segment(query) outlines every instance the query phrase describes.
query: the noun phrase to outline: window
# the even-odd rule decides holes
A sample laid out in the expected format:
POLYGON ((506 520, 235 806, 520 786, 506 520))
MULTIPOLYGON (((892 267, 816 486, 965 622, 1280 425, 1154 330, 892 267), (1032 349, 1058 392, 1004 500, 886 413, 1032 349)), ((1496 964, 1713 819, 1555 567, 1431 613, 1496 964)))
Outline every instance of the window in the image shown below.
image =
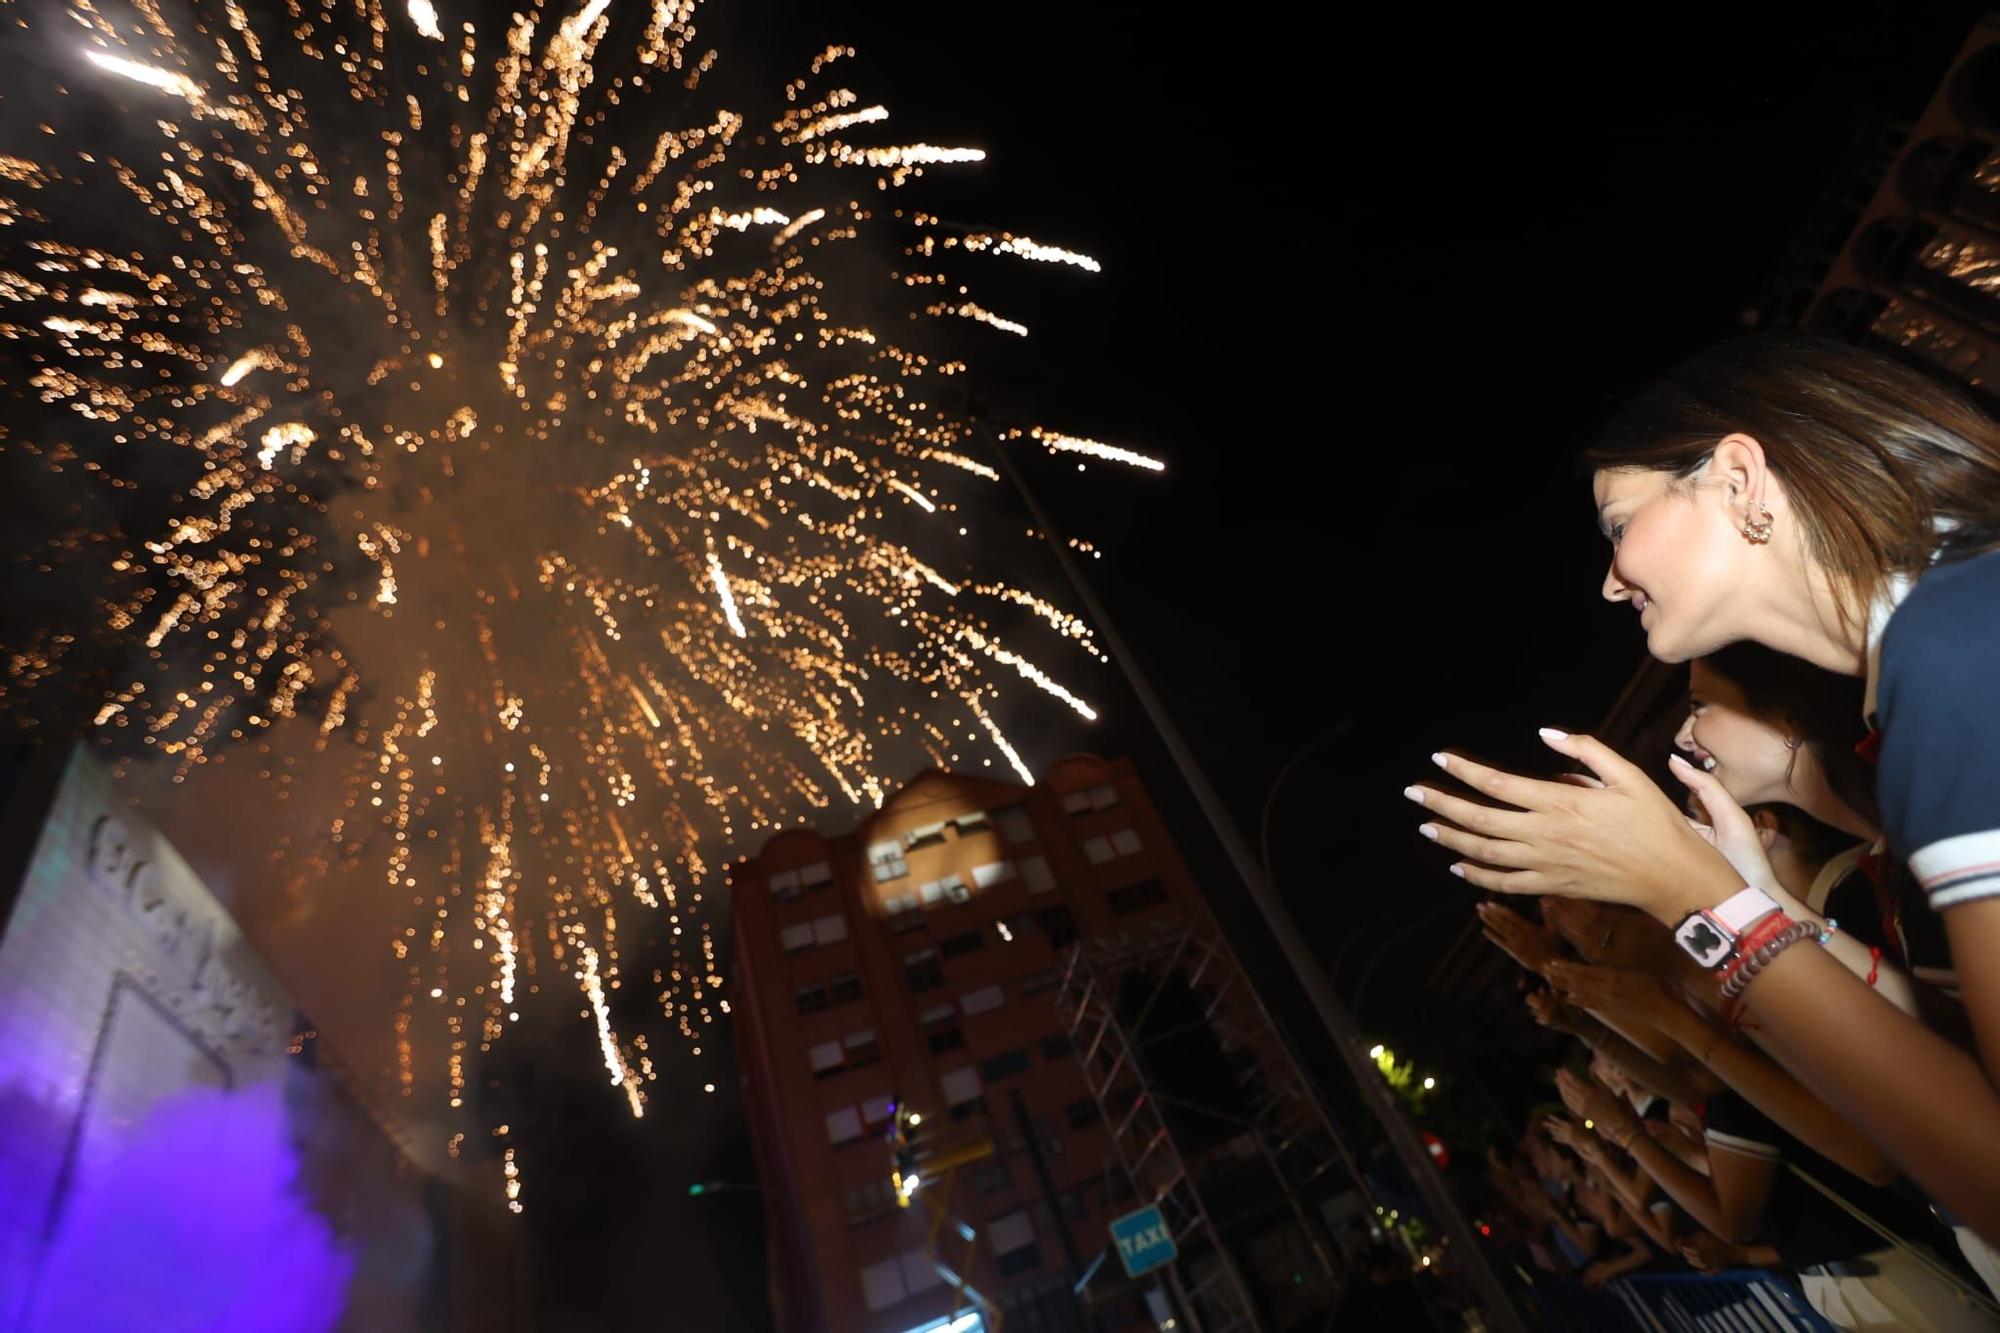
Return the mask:
POLYGON ((1120 856, 1135 855, 1143 849, 1143 845, 1135 829, 1126 828, 1113 831, 1111 835, 1112 848, 1120 856))
POLYGON ((1089 812, 1093 808, 1089 791, 1079 791, 1066 794, 1060 800, 1065 814, 1075 815, 1089 812))
POLYGON ((1046 1061, 1057 1061, 1071 1057, 1072 1051, 1071 1043, 1067 1034, 1057 1033, 1046 1036, 1040 1040, 1039 1047, 1042 1058, 1046 1061))
POLYGON ((1084 840, 1083 848, 1086 859, 1091 865, 1102 865, 1116 859, 1118 854, 1114 849, 1110 839, 1104 836, 1095 836, 1084 840))
POLYGON ((947 1002, 927 1008, 920 1013, 919 1018, 920 1024, 926 1027, 954 1020, 957 1012, 955 1002, 947 1002))
POLYGON ((943 986, 945 982, 942 966, 934 949, 926 949, 906 956, 905 961, 905 974, 912 993, 918 994, 943 986))
POLYGON ((973 930, 944 937, 938 941, 938 952, 945 958, 957 957, 984 949, 987 945, 982 930, 973 930))
POLYGON ((1101 1118, 1099 1107, 1093 1098, 1083 1098, 1068 1104, 1066 1111, 1068 1123, 1071 1129, 1083 1129, 1098 1122, 1101 1118))
POLYGON ((1044 856, 1036 855, 1022 860, 1019 864, 1019 870, 1029 893, 1040 893, 1054 890, 1057 886, 1056 880, 1044 856))
POLYGON ((904 933, 922 927, 924 923, 921 914, 916 910, 919 904, 917 894, 909 894, 885 899, 884 910, 892 933, 904 933))
POLYGON ((985 811, 976 811, 956 818, 953 822, 961 836, 992 827, 992 820, 985 811))
POLYGON ((800 885, 804 889, 811 889, 830 884, 833 877, 830 863, 822 861, 802 867, 798 872, 800 885))
POLYGON ((1026 1071, 1030 1063, 1027 1051, 1018 1048, 993 1057, 983 1062, 980 1068, 981 1077, 989 1085, 1026 1071))
POLYGON ((1031 1245, 998 1257, 996 1261, 996 1270, 1002 1277, 1009 1277, 1039 1267, 1043 1261, 1037 1245, 1031 1245))
POLYGON ((1024 998, 1051 990, 1060 985, 1062 978, 1061 970, 1053 968, 1031 974, 1020 979, 1020 993, 1024 998))
POLYGON ((942 821, 911 828, 903 836, 905 848, 913 850, 920 847, 941 844, 945 841, 945 823, 942 821))
POLYGON ((1076 939, 1076 930, 1072 915, 1066 907, 1057 906, 1037 911, 1037 920, 1049 940, 1050 946, 1061 949, 1076 939))
POLYGON ((983 1089, 977 1070, 968 1066, 953 1070, 943 1075, 940 1081, 940 1088, 947 1106, 957 1106, 980 1098, 983 1089))
POLYGON ((975 866, 972 871, 973 883, 976 888, 983 890, 1005 882, 1013 878, 1015 869, 1012 863, 1007 861, 1001 861, 975 866))
POLYGON ((846 1067, 857 1068, 877 1062, 881 1059, 881 1052, 875 1029, 862 1029, 845 1035, 841 1043, 844 1048, 846 1067))
POLYGON ((813 942, 813 925, 809 922, 801 922, 784 928, 781 934, 781 945, 787 953, 810 947, 813 942))
POLYGON ((893 1205, 890 1186, 887 1181, 870 1181, 847 1191, 847 1204, 850 1223, 858 1223, 888 1211, 893 1205))
POLYGON ((969 1016, 987 1012, 1000 1007, 1004 1001, 1004 992, 998 984, 988 986, 960 995, 960 1011, 969 1016))
POLYGON ((789 902, 800 896, 802 892, 799 873, 794 870, 781 872, 771 877, 769 887, 772 898, 779 902, 789 902))
POLYGON ((997 812, 996 821, 1005 839, 1011 843, 1028 843, 1037 840, 1031 819, 1025 806, 1017 805, 997 812))
POLYGON ((976 1115, 984 1114, 987 1109, 983 1095, 963 1103, 955 1104, 948 1109, 953 1120, 962 1122, 976 1115))
POLYGON ((919 896, 924 906, 933 906, 940 902, 964 903, 970 900, 971 892, 958 875, 947 875, 938 880, 925 883, 920 887, 919 896))
POLYGON ((836 913, 815 919, 811 924, 811 928, 814 942, 823 945, 843 940, 848 936, 844 917, 836 913))
POLYGON ((937 1269, 937 1265, 925 1251, 924 1247, 917 1247, 903 1253, 899 1258, 906 1290, 912 1296, 939 1285, 944 1281, 937 1269))
POLYGON ((1004 1255, 1035 1244, 1035 1234, 1028 1215, 1025 1210, 1016 1210, 991 1220, 987 1226, 987 1239, 994 1255, 1004 1255))
POLYGON ((798 989, 796 994, 797 1002, 797 1012, 801 1015, 826 1009, 829 1005, 829 993, 827 985, 823 983, 815 983, 798 989))
POLYGON ((954 1024, 947 1027, 934 1030, 928 1034, 927 1039, 929 1050, 934 1055, 943 1054, 952 1050, 961 1049, 965 1047, 965 1039, 961 1028, 954 1024))
POLYGON ((1112 890, 1107 896, 1107 900, 1114 914, 1123 914, 1167 902, 1168 894, 1158 879, 1149 879, 1112 890))
POLYGON ((866 1100, 861 1106, 861 1116, 864 1123, 870 1130, 878 1129, 887 1125, 893 1113, 894 1101, 891 1096, 883 1095, 866 1100))
POLYGON ((815 1077, 823 1077, 839 1071, 843 1066, 843 1056, 841 1043, 836 1040, 819 1043, 813 1046, 809 1053, 810 1064, 815 1077))
POLYGON ((900 1258, 893 1258, 865 1267, 860 1273, 866 1307, 871 1311, 880 1311, 906 1299, 907 1289, 903 1280, 900 1258))
POLYGON ((847 1106, 827 1114, 825 1118, 830 1142, 835 1146, 857 1139, 862 1133, 861 1121, 856 1106, 847 1106))
POLYGON ((988 1195, 1012 1188, 1011 1173, 1004 1158, 995 1156, 968 1171, 969 1186, 976 1197, 988 1195))
POLYGON ((860 998, 864 991, 858 974, 850 972, 834 976, 826 984, 826 988, 829 1004, 836 1005, 851 1002, 860 998))
POLYGON ((892 840, 871 845, 867 851, 873 877, 878 883, 892 880, 908 874, 908 868, 900 841, 892 840))
POLYGON ((1109 782, 1092 787, 1087 793, 1092 809, 1104 809, 1119 803, 1120 797, 1116 787, 1109 782))

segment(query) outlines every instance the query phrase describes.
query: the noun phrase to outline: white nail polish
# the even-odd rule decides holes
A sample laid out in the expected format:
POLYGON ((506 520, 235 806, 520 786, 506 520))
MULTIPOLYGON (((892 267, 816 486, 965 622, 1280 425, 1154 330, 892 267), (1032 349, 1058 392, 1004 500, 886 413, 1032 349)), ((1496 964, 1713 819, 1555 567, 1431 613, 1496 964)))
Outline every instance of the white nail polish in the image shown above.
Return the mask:
POLYGON ((1425 803, 1425 796, 1422 788, 1412 785, 1402 790, 1406 798, 1421 805, 1425 803))
POLYGON ((1454 864, 1449 869, 1452 874, 1462 879, 1465 878, 1465 871, 1462 865, 1454 864))
POLYGON ((1441 752, 1431 754, 1431 761, 1438 767, 1442 769, 1447 767, 1448 756, 1441 752))
POLYGON ((1540 736, 1546 740, 1555 741, 1567 740, 1570 736, 1566 732, 1552 728, 1544 727, 1539 729, 1540 736))
POLYGON ((1424 824, 1419 827, 1420 834, 1430 840, 1436 841, 1439 835, 1435 826, 1428 824, 1424 824))

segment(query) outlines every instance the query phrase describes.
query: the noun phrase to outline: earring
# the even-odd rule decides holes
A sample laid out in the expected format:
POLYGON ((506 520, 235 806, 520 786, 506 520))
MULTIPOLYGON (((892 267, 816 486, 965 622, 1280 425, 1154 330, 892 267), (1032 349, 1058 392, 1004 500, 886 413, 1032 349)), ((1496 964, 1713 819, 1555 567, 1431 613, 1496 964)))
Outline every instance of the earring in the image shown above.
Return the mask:
POLYGON ((1750 543, 1760 545, 1769 543, 1773 532, 1774 520, 1767 506, 1761 501, 1756 501, 1754 513, 1746 517, 1741 528, 1742 534, 1750 543))

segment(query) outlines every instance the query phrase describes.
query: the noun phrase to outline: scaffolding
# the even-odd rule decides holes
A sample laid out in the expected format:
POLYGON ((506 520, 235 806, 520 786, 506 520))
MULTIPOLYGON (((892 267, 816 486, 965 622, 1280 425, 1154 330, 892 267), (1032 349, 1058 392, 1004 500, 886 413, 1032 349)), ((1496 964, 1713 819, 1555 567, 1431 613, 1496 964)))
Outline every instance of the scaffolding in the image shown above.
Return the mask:
POLYGON ((1269 1221, 1273 1208, 1290 1214, 1324 1279, 1329 1320, 1338 1305, 1345 1274, 1340 1251, 1306 1201, 1338 1184, 1368 1196, 1352 1154, 1303 1075, 1287 1044, 1215 923, 1202 912, 1194 922, 1163 921, 1125 933, 1082 940, 1070 950, 1055 1003, 1119 1163, 1139 1198, 1159 1205, 1180 1254, 1166 1278, 1195 1333, 1264 1328, 1267 1320, 1238 1255, 1227 1242, 1238 1222, 1269 1221), (1189 1026, 1208 1026, 1231 1058, 1252 1109, 1247 1117, 1170 1096, 1148 1072, 1141 1050, 1186 1032, 1189 1026), (1259 1163, 1277 1185, 1254 1215, 1214 1211, 1215 1182, 1232 1170, 1259 1163), (1187 1157, 1169 1127, 1169 1112, 1178 1106, 1236 1130, 1226 1144, 1187 1157), (1199 1020, 1162 1032, 1148 1031, 1147 1022, 1174 975, 1181 974, 1199 1005, 1199 1020), (1150 978, 1144 1001, 1128 1019, 1120 1014, 1120 998, 1133 999, 1127 977, 1150 978))

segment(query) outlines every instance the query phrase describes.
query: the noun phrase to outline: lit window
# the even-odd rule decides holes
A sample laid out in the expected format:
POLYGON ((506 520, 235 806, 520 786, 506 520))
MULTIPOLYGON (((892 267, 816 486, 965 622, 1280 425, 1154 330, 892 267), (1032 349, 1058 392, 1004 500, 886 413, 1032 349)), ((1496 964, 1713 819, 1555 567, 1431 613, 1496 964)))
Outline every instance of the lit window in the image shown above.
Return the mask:
POLYGON ((1106 783, 1092 787, 1087 794, 1091 808, 1101 810, 1119 803, 1120 797, 1114 784, 1106 783))
POLYGON ((1142 843, 1135 830, 1127 828, 1114 831, 1111 836, 1112 846, 1120 856, 1127 856, 1136 854, 1142 850, 1142 843))
POLYGON ((903 836, 904 845, 909 849, 939 844, 945 840, 945 823, 941 821, 934 823, 918 826, 907 831, 903 836))
POLYGON ((814 938, 813 924, 809 922, 801 922, 784 928, 781 934, 781 944, 784 950, 788 952, 800 950, 811 946, 814 938))
POLYGON ((825 1117, 830 1143, 837 1145, 851 1141, 861 1136, 862 1124, 857 1108, 853 1106, 848 1106, 829 1113, 825 1117))
POLYGON ((843 940, 848 936, 844 918, 836 913, 815 919, 810 925, 814 942, 822 945, 843 940))
POLYGON ((868 851, 868 857, 873 875, 877 882, 885 882, 908 874, 908 868, 900 841, 891 840, 871 845, 868 851))
POLYGON ((861 1276, 865 1303, 870 1311, 880 1311, 905 1300, 907 1292, 903 1279, 900 1259, 892 1258, 862 1269, 861 1276))
POLYGON ((967 1015, 974 1015, 997 1009, 1003 1003, 1004 993, 1000 985, 991 985, 963 994, 960 998, 960 1009, 967 1015))
POLYGON ((1014 876, 1014 867, 1011 862, 1001 861, 975 866, 972 871, 973 883, 979 889, 983 890, 1005 882, 1014 876))
POLYGON ((983 1093, 978 1071, 970 1066, 948 1072, 940 1079, 940 1088, 947 1106, 954 1106, 978 1099, 983 1093))
POLYGON ((1090 793, 1086 790, 1065 794, 1060 801, 1065 814, 1075 815, 1089 812, 1093 807, 1090 793))
POLYGON ((943 1283, 943 1279, 938 1271, 936 1262, 928 1255, 922 1246, 906 1251, 900 1258, 903 1281, 908 1294, 915 1295, 943 1283))
POLYGON ((800 885, 808 890, 831 882, 833 875, 829 862, 821 861, 801 868, 798 873, 800 885))
POLYGON ((979 811, 959 816, 953 821, 961 836, 992 827, 992 821, 986 812, 979 811))
POLYGON ((1087 860, 1093 865, 1105 864, 1115 859, 1118 854, 1114 849, 1109 838, 1102 836, 1095 836, 1085 840, 1083 848, 1087 860))
POLYGON ((780 902, 790 901, 801 895, 800 877, 797 871, 785 871, 771 877, 769 885, 772 898, 780 902))
POLYGON ((1024 1210, 1017 1210, 991 1220, 987 1226, 987 1240, 995 1256, 1007 1254, 1034 1244, 1035 1236, 1029 1217, 1024 1210))
POLYGON ((811 1049, 809 1055, 812 1070, 816 1076, 828 1074, 841 1068, 844 1062, 841 1043, 837 1041, 829 1041, 816 1044, 811 1049))

